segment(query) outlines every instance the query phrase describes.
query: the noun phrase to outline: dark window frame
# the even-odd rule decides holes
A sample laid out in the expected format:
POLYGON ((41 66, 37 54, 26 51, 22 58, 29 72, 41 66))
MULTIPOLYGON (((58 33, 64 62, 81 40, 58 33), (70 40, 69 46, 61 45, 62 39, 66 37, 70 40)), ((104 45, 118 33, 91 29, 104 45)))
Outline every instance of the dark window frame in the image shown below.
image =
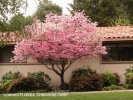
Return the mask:
MULTIPOLYGON (((0 65, 11 65, 11 64, 16 64, 17 65, 17 64, 29 64, 27 63, 27 58, 26 61, 22 62, 22 63, 14 63, 9 61, 9 62, 4 61, 4 62, 0 61, 0 65)), ((12 46, 15 47, 15 44, 14 43, 9 44, 8 43, 2 46, 0 46, 0 50, 3 48, 4 51, 4 48, 8 48, 9 46, 12 46)), ((13 57, 13 54, 12 54, 12 57, 10 57, 8 59, 11 59, 13 57)), ((14 50, 14 47, 12 51, 10 51, 10 54, 14 50)), ((0 52, 2 52, 0 51, 0 52)), ((6 55, 6 56, 8 56, 6 55)), ((1 60, 1 59, 0 60, 1 60)))
POLYGON ((110 64, 117 63, 115 64, 128 63, 133 63, 133 60, 120 60, 120 54, 118 54, 120 47, 118 46, 125 44, 123 45, 127 45, 131 44, 133 47, 133 41, 107 41, 103 42, 103 44, 104 46, 111 45, 111 44, 116 46, 117 48, 117 52, 116 50, 117 54, 119 60, 112 60, 108 61, 110 60, 107 61, 103 60, 103 55, 100 56, 100 60, 102 64, 110 64))

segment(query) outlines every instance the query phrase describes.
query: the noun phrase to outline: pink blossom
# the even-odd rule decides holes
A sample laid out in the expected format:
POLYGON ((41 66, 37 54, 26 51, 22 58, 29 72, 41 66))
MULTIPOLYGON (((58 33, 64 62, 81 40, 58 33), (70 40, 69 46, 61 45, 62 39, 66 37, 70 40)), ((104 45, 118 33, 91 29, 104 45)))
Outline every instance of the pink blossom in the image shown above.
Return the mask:
POLYGON ((103 46, 102 45, 103 38, 99 36, 95 33, 96 28, 96 24, 95 23, 91 23, 91 21, 86 18, 83 13, 77 12, 75 12, 73 16, 71 15, 63 15, 59 16, 52 14, 47 15, 45 23, 40 23, 39 21, 35 20, 35 22, 30 26, 28 26, 26 27, 27 31, 31 33, 32 35, 31 39, 21 41, 21 42, 16 44, 15 49, 13 52, 15 56, 13 57, 12 61, 17 62, 21 62, 26 58, 30 56, 31 56, 35 59, 39 59, 41 58, 46 59, 50 58, 52 59, 65 58, 72 59, 84 56, 89 56, 89 57, 98 55, 99 54, 106 54, 106 48, 103 46))

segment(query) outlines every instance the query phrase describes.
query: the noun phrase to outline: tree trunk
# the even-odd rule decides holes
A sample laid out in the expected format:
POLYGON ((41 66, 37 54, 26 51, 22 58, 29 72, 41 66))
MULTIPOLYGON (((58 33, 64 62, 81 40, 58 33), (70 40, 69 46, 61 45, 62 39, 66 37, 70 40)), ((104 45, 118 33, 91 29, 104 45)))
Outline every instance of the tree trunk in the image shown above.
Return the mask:
POLYGON ((61 82, 60 89, 63 89, 64 83, 64 73, 60 75, 60 80, 61 82))
POLYGON ((69 89, 69 85, 68 84, 64 82, 64 73, 60 75, 61 85, 58 87, 62 90, 68 90, 69 89))

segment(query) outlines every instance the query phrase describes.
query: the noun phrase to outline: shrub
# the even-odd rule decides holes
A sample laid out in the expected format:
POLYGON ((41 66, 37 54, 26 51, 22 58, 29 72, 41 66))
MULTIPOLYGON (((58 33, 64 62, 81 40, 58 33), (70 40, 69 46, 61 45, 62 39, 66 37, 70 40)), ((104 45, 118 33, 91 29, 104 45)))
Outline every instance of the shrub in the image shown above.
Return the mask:
POLYGON ((71 78, 79 77, 80 76, 85 75, 96 74, 96 71, 88 67, 86 69, 84 68, 79 68, 73 71, 72 72, 71 78))
POLYGON ((104 87, 107 87, 113 85, 118 85, 120 81, 120 76, 116 73, 106 72, 102 74, 103 84, 104 87))
POLYGON ((130 68, 126 68, 126 72, 125 75, 129 73, 133 73, 133 66, 128 67, 130 68))
POLYGON ((119 77, 118 73, 112 73, 115 75, 116 79, 116 84, 117 86, 120 82, 120 75, 119 77))
POLYGON ((5 82, 1 84, 1 88, 2 90, 6 90, 12 81, 13 80, 9 80, 5 81, 5 82))
POLYGON ((125 87, 131 89, 133 89, 133 73, 131 72, 127 73, 126 74, 126 83, 125 87))
POLYGON ((133 84, 125 84, 124 88, 125 87, 127 89, 133 89, 133 84))
POLYGON ((2 78, 1 83, 2 81, 0 88, 1 86, 1 88, 3 91, 7 89, 9 85, 12 81, 14 79, 16 79, 23 76, 22 75, 20 72, 13 72, 9 71, 9 72, 3 75, 2 78))
POLYGON ((92 91, 101 90, 102 88, 102 76, 98 74, 94 74, 90 75, 84 75, 77 77, 76 77, 72 79, 71 80, 69 84, 70 85, 69 89, 70 87, 70 91, 92 91))
POLYGON ((27 77, 21 77, 13 80, 12 81, 9 86, 6 90, 8 92, 12 92, 10 93, 21 91, 27 91, 34 90, 35 86, 34 82, 35 84, 35 80, 31 78, 27 77))
POLYGON ((30 73, 29 71, 28 76, 29 78, 33 78, 35 81, 35 85, 36 89, 44 89, 49 87, 50 80, 51 80, 50 76, 46 74, 43 72, 38 72, 30 73))
POLYGON ((122 86, 113 85, 106 87, 105 87, 102 89, 107 91, 112 90, 122 90, 124 88, 122 86))
POLYGON ((2 80, 0 81, 3 83, 7 81, 7 80, 11 80, 16 79, 23 76, 22 75, 20 72, 10 72, 12 71, 9 72, 2 76, 2 80))
POLYGON ((131 73, 127 73, 126 76, 126 84, 133 84, 133 80, 132 79, 133 77, 133 73, 129 72, 131 73))

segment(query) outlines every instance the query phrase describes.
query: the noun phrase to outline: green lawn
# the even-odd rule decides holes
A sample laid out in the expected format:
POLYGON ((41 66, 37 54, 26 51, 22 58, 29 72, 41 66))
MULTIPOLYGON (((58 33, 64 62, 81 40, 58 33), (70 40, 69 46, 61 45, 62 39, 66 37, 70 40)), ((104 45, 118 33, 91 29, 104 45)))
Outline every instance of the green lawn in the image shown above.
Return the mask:
POLYGON ((68 94, 68 96, 61 96, 63 97, 59 96, 52 96, 54 97, 50 96, 51 97, 45 96, 41 97, 39 96, 25 97, 17 96, 19 97, 14 96, 16 97, 6 96, 5 97, 2 95, 0 95, 0 100, 133 100, 133 92, 114 92, 112 93, 100 93, 86 94, 87 93, 83 94, 68 94))

